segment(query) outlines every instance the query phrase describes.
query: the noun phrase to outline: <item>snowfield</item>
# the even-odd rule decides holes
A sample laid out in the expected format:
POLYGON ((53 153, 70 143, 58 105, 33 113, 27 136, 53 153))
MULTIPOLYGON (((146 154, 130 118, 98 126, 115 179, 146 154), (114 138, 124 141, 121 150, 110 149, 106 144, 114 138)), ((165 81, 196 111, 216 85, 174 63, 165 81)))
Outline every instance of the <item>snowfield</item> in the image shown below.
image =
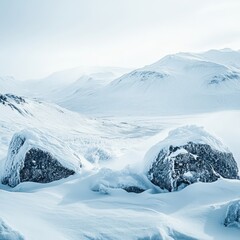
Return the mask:
MULTIPOLYGON (((75 174, 50 183, 24 182, 17 181, 14 187, 0 183, 0 239, 7 240, 50 240, 54 239, 75 240, 83 239, 102 240, 108 239, 164 240, 186 240, 199 239, 238 240, 240 236, 239 220, 240 180, 220 177, 216 182, 195 182, 178 191, 169 192, 153 184, 148 177, 147 172, 161 149, 183 145, 190 141, 207 144, 215 150, 225 153, 231 153, 240 168, 240 94, 240 52, 226 49, 221 51, 213 50, 200 54, 184 53, 168 56, 154 64, 131 71, 113 68, 84 70, 78 69, 56 73, 42 81, 36 81, 36 92, 32 83, 25 89, 27 82, 16 86, 14 82, 6 84, 6 78, 0 78, 0 176, 1 180, 6 176, 20 170, 25 163, 26 152, 32 148, 38 148, 50 153, 65 167, 74 170, 75 174), (14 138, 25 138, 19 152, 15 146, 14 138), (60 82, 59 86, 55 83, 59 77, 60 82), (50 88, 46 90, 48 80, 50 88)), ((182 147, 169 155, 169 159, 188 152, 182 147)), ((186 172, 185 177, 191 177, 192 172, 186 172)), ((31 159, 34 163, 39 159, 31 159)))
POLYGON ((240 67, 239 63, 240 55, 240 51, 224 50, 213 52, 208 52, 200 54, 190 53, 181 53, 169 55, 150 65, 132 71, 91 92, 83 91, 72 93, 68 91, 68 96, 61 99, 61 95, 57 97, 53 101, 68 109, 87 114, 115 116, 129 115, 152 116, 200 113, 226 110, 224 109, 233 110, 239 109, 240 95, 240 67), (232 55, 232 61, 229 60, 232 55))
POLYGON ((203 126, 222 139, 233 153, 236 160, 240 163, 240 153, 237 140, 240 135, 240 128, 239 124, 240 112, 236 111, 187 116, 138 118, 131 117, 122 119, 116 118, 105 118, 89 119, 65 110, 63 114, 59 108, 53 105, 31 102, 31 105, 37 104, 37 112, 33 112, 33 105, 31 109, 31 115, 22 116, 4 106, 6 111, 1 120, 1 163, 6 158, 7 148, 13 134, 23 128, 33 127, 45 132, 46 136, 52 135, 64 141, 65 147, 84 155, 84 152, 91 152, 92 146, 99 149, 109 149, 111 159, 97 161, 92 168, 85 169, 80 173, 69 178, 46 184, 32 183, 28 182, 20 184, 13 189, 1 184, 1 195, 0 202, 2 219, 13 229, 18 232, 26 239, 123 239, 175 239, 239 239, 240 229, 224 227, 224 221, 228 205, 233 201, 240 199, 240 181, 221 179, 213 183, 196 183, 178 192, 170 193, 163 193, 155 186, 140 176, 136 177, 136 172, 141 172, 144 165, 144 156, 148 149, 165 137, 170 129, 187 124, 195 124, 203 126), (132 184, 150 188, 152 189, 139 194, 133 193, 127 193, 124 189, 117 188, 119 183, 132 184), (46 116, 49 107, 50 113, 47 121, 39 121, 36 116, 46 116), (129 171, 122 169, 129 165, 131 166, 129 171), (110 169, 103 170, 99 171, 102 167, 110 169), (42 106, 44 114, 40 112, 42 106), (68 114, 72 114, 70 120, 68 114))

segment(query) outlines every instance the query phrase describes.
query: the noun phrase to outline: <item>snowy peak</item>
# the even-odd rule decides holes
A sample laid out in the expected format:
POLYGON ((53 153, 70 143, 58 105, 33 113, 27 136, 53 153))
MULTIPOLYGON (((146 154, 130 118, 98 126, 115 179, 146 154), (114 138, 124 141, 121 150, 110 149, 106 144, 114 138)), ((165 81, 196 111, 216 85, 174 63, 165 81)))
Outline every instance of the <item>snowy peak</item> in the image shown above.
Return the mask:
MULTIPOLYGON (((180 53, 169 55, 150 65, 135 70, 99 87, 95 84, 86 90, 76 91, 70 97, 61 99, 58 103, 63 106, 72 110, 87 113, 94 113, 115 114, 116 112, 122 114, 135 114, 140 115, 148 113, 149 114, 161 115, 204 112, 209 111, 216 111, 230 109, 238 109, 239 105, 240 97, 239 93, 240 89, 240 68, 233 66, 232 62, 237 66, 239 52, 227 50, 221 51, 213 50, 214 54, 210 52, 202 53, 180 53), (231 62, 223 61, 226 54, 229 56, 236 56, 231 62)), ((71 88, 75 89, 76 85, 71 88)))
POLYGON ((231 67, 240 68, 240 51, 235 51, 231 49, 227 48, 220 50, 210 50, 201 54, 199 54, 210 61, 214 62, 231 67))
MULTIPOLYGON (((133 71, 123 76, 119 79, 115 80, 112 84, 116 89, 119 84, 120 89, 125 88, 127 92, 131 87, 150 88, 158 90, 167 86, 168 92, 173 87, 180 87, 184 86, 186 88, 191 86, 193 91, 198 88, 201 88, 205 86, 205 90, 209 89, 210 86, 216 84, 229 84, 228 89, 233 84, 232 90, 240 89, 240 69, 234 68, 230 65, 224 65, 213 61, 204 56, 204 54, 178 53, 179 54, 169 55, 152 64, 133 71), (159 86, 159 82, 165 83, 159 86)), ((135 89, 137 93, 139 89, 135 89)))
MULTIPOLYGON (((130 71, 129 69, 114 67, 80 67, 61 71, 52 74, 45 78, 36 80, 29 80, 24 82, 22 87, 24 88, 24 94, 28 96, 35 97, 46 100, 50 100, 56 103, 62 102, 67 98, 72 98, 72 95, 75 95, 75 93, 81 94, 85 93, 85 89, 88 88, 88 90, 93 91, 97 89, 101 85, 106 85, 114 79, 130 71)), ((86 91, 87 95, 90 91, 86 91)))

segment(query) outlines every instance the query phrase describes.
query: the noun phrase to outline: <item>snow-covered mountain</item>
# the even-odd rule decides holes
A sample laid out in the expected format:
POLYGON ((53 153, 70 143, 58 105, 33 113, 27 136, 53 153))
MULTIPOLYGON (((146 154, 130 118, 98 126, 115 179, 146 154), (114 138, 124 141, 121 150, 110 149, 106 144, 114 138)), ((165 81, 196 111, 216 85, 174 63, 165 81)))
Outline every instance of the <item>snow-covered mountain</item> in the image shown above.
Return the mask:
POLYGON ((30 80, 23 82, 24 94, 31 96, 53 100, 56 102, 59 99, 65 99, 65 97, 70 96, 76 92, 89 87, 93 90, 97 89, 101 85, 107 84, 114 79, 131 70, 127 68, 111 67, 76 67, 78 68, 69 69, 53 73, 45 78, 36 80, 30 80))
POLYGON ((22 89, 21 84, 21 82, 17 81, 14 77, 10 76, 0 76, 0 93, 21 93, 22 89))
POLYGON ((2 93, 12 92, 53 102, 71 110, 86 114, 95 115, 153 115, 186 114, 224 110, 232 110, 240 108, 240 52, 229 49, 213 50, 201 53, 179 53, 166 56, 152 64, 132 71, 129 69, 105 67, 82 67, 54 73, 46 78, 38 80, 31 80, 20 83, 11 79, 1 84, 2 88, 2 93))
POLYGON ((217 50, 210 50, 199 55, 204 57, 212 61, 223 65, 230 66, 238 68, 240 68, 240 51, 234 51, 230 49, 226 48, 227 49, 217 50))
POLYGON ((230 109, 238 109, 240 106, 240 69, 239 64, 240 54, 238 51, 226 50, 213 50, 208 52, 199 54, 185 53, 181 53, 169 55, 154 63, 128 73, 117 79, 116 79, 105 86, 90 93, 73 94, 70 98, 60 101, 61 105, 75 111, 90 113, 120 114, 135 114, 140 115, 145 114, 166 115, 170 114, 189 113, 221 110, 230 109))

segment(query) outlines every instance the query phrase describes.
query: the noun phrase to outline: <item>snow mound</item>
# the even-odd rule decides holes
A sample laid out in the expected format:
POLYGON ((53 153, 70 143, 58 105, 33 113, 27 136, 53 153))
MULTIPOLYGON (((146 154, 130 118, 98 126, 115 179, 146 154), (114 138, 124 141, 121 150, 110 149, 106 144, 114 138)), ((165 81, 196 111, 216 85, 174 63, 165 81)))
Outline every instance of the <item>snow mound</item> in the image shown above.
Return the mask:
POLYGON ((227 211, 226 217, 224 223, 225 226, 230 227, 231 227, 231 226, 240 228, 240 200, 236 201, 229 205, 227 211))
POLYGON ((188 185, 198 181, 205 182, 211 182, 215 181, 220 177, 232 179, 238 179, 238 169, 237 164, 231 152, 216 138, 207 133, 203 128, 195 126, 184 126, 176 129, 170 132, 167 138, 150 149, 146 154, 144 162, 146 163, 145 168, 146 173, 151 182, 161 188, 170 191, 178 190, 188 185))
POLYGON ((90 162, 94 164, 98 164, 103 162, 107 162, 111 160, 112 158, 112 154, 106 149, 104 149, 98 146, 92 146, 94 147, 89 147, 84 155, 85 158, 90 162))
MULTIPOLYGON (((13 136, 9 146, 8 155, 6 160, 3 174, 2 179, 3 183, 7 184, 13 187, 18 184, 30 175, 29 169, 25 169, 26 166, 36 168, 36 172, 40 175, 43 173, 43 169, 47 167, 46 172, 51 168, 50 161, 55 167, 53 176, 49 178, 56 180, 62 178, 56 171, 65 169, 64 173, 68 176, 80 171, 81 166, 85 163, 82 157, 77 156, 71 149, 67 147, 64 143, 48 134, 40 132, 41 131, 34 129, 29 130, 23 130, 17 133, 13 136), (40 166, 41 170, 36 166, 39 164, 43 166, 40 166), (21 172, 25 170, 25 173, 21 172), (40 163, 40 158, 42 162, 40 163)), ((45 182, 45 180, 41 179, 40 182, 45 182)), ((37 177, 42 178, 42 176, 37 177)))
POLYGON ((123 189, 128 192, 131 192, 140 193, 148 189, 153 188, 155 188, 153 186, 146 177, 146 176, 142 174, 134 173, 128 166, 124 169, 119 171, 114 171, 110 169, 104 168, 100 170, 96 177, 97 180, 93 184, 91 190, 99 192, 105 194, 109 194, 111 188, 112 189, 123 189))
POLYGON ((17 232, 11 228, 0 218, 0 239, 3 240, 24 240, 24 238, 17 232))

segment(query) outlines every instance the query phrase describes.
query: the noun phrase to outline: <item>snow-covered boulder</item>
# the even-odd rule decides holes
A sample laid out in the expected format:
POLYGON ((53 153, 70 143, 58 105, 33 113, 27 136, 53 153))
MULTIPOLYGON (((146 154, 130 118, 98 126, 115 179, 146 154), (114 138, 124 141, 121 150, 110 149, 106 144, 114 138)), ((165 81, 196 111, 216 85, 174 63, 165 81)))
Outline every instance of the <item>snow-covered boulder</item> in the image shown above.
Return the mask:
POLYGON ((77 156, 66 146, 60 140, 39 131, 31 129, 33 130, 24 130, 15 134, 12 139, 9 146, 8 155, 6 160, 2 178, 2 183, 14 187, 21 182, 32 181, 30 182, 46 183, 65 178, 79 171, 81 167, 81 159, 77 156))
POLYGON ((144 191, 153 187, 153 184, 149 182, 145 175, 137 173, 134 173, 134 171, 128 167, 125 168, 119 171, 115 171, 107 168, 102 168, 96 176, 96 180, 92 185, 92 190, 98 192, 106 194, 108 194, 110 189, 122 189, 128 192, 140 193, 144 191))
POLYGON ((162 141, 149 150, 145 157, 147 173, 148 177, 152 183, 158 186, 162 189, 170 191, 175 191, 188 185, 199 181, 204 182, 213 182, 221 177, 231 179, 238 179, 238 169, 237 164, 231 152, 217 139, 206 132, 203 128, 195 126, 184 126, 176 129, 170 132, 167 138, 162 141))
POLYGON ((0 239, 3 240, 22 240, 24 239, 22 235, 17 232, 10 227, 0 218, 0 239))
POLYGON ((229 226, 233 226, 233 227, 235 226, 239 228, 240 228, 240 200, 234 202, 230 205, 228 207, 224 223, 224 225, 228 227, 229 226))

